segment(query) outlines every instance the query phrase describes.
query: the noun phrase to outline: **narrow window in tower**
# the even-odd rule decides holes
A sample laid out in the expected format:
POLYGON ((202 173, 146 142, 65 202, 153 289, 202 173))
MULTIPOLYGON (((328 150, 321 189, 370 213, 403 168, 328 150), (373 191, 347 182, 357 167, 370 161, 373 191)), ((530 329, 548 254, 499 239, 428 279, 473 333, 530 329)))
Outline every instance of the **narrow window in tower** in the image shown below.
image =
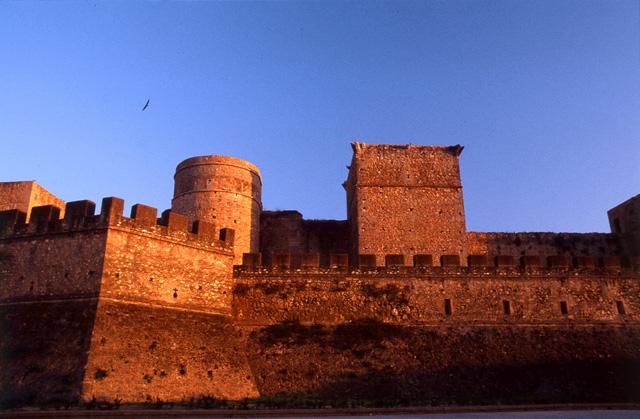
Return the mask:
POLYGON ((622 315, 626 314, 626 309, 625 311, 624 303, 621 301, 616 301, 616 305, 617 307, 618 313, 622 315))
POLYGON ((562 301, 560 302, 560 306, 561 314, 564 315, 568 315, 568 307, 566 301, 562 301))
POLYGON ((445 299, 444 301, 444 305, 445 315, 450 316, 451 316, 452 312, 452 308, 451 301, 450 299, 445 299))
POLYGON ((510 301, 506 300, 503 300, 503 304, 504 314, 509 315, 511 314, 511 308, 510 301))

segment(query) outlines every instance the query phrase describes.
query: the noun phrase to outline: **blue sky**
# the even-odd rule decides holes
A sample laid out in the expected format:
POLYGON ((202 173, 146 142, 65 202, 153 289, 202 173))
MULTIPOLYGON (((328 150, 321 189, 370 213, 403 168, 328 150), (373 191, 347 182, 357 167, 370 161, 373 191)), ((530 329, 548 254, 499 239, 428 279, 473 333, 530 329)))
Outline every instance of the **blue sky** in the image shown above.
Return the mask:
POLYGON ((468 229, 478 231, 608 231, 606 210, 640 192, 640 6, 638 1, 447 1, 153 2, 0 2, 0 181, 34 179, 65 200, 93 199, 112 195, 164 209, 170 206, 175 165, 188 156, 211 154, 232 155, 258 164, 263 174, 264 209, 298 209, 307 218, 346 218, 345 195, 342 186, 351 155, 350 142, 464 145, 461 164, 468 229), (151 107, 140 112, 148 97, 151 107))

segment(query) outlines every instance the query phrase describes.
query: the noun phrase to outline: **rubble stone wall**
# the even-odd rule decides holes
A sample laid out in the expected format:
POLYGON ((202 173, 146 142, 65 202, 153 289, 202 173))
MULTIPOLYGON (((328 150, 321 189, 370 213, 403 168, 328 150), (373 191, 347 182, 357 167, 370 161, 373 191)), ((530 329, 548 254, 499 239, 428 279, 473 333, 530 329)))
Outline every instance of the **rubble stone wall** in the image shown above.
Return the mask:
POLYGON ((348 218, 351 225, 351 254, 374 254, 379 260, 386 254, 403 254, 411 256, 417 254, 432 254, 438 262, 440 255, 459 255, 462 260, 467 256, 465 218, 458 160, 462 147, 376 145, 353 143, 354 152, 346 183, 348 218))
POLYGON ((396 406, 405 404, 436 405, 484 405, 550 403, 586 403, 639 402, 640 395, 640 328, 636 325, 609 325, 559 326, 555 325, 451 326, 400 325, 368 321, 355 321, 332 325, 303 324, 294 321, 250 328, 249 355, 258 389, 263 396, 285 395, 315 397, 374 406, 396 406))
POLYGON ((75 231, 39 235, 35 234, 0 239, 0 289, 0 301, 6 301, 97 296, 99 293, 106 239, 106 229, 91 229, 93 230, 75 231))
POLYGON ((98 306, 91 338, 91 347, 86 366, 82 389, 82 399, 87 400, 95 399, 110 401, 119 399, 128 403, 180 401, 188 402, 192 398, 211 397, 234 400, 258 396, 246 351, 246 335, 232 323, 229 317, 163 307, 150 304, 135 304, 109 300, 101 300, 98 306))
POLYGON ((519 324, 561 323, 569 327, 575 323, 604 322, 624 323, 640 321, 640 284, 635 273, 607 273, 602 271, 542 270, 535 272, 524 272, 518 269, 497 269, 475 270, 467 268, 447 269, 434 268, 423 270, 392 270, 382 269, 378 272, 359 272, 343 273, 327 270, 312 272, 294 271, 286 273, 237 272, 234 289, 233 312, 238 323, 270 325, 283 321, 296 320, 305 323, 335 324, 367 318, 398 324, 519 324), (624 314, 619 314, 619 303, 624 307, 624 314), (445 300, 449 300, 450 313, 447 312, 445 300), (507 314, 505 307, 506 301, 509 306, 507 314), (566 315, 563 311, 562 301, 565 305, 566 315))
POLYGON ((272 263, 272 256, 278 254, 291 254, 293 264, 297 265, 299 261, 296 258, 303 254, 318 254, 320 264, 328 267, 330 255, 334 253, 349 253, 349 235, 348 222, 339 220, 305 220, 298 211, 263 211, 261 217, 260 250, 262 257, 263 263, 268 264, 272 263))
POLYGON ((113 227, 109 231, 106 246, 104 270, 100 293, 104 297, 133 301, 152 302, 169 306, 186 307, 224 314, 229 314, 231 309, 232 283, 231 276, 233 257, 231 250, 213 249, 209 246, 195 243, 180 243, 169 238, 138 229, 113 227))
POLYGON ((545 259, 549 256, 562 255, 571 257, 582 256, 589 256, 596 257, 619 254, 619 244, 615 237, 608 233, 560 233, 540 232, 506 233, 493 232, 489 233, 481 232, 467 232, 467 244, 469 254, 508 255, 516 257, 528 255, 536 255, 545 259))

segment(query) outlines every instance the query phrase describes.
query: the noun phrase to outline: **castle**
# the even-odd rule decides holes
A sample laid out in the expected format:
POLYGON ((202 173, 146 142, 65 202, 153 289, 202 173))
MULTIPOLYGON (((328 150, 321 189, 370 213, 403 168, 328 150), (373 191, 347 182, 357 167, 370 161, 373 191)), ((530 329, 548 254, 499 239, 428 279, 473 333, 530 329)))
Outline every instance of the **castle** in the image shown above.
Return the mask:
POLYGON ((484 233, 467 231, 459 167, 462 146, 375 145, 355 142, 345 184, 348 220, 305 220, 298 211, 265 211, 261 201, 262 178, 259 169, 249 162, 226 156, 191 157, 177 165, 172 207, 158 215, 157 209, 137 203, 126 217, 122 198, 103 198, 98 215, 93 201, 64 202, 34 182, 0 182, 0 407, 73 403, 92 400, 123 403, 193 400, 202 397, 235 400, 277 396, 310 397, 325 400, 388 400, 399 403, 446 404, 592 402, 640 402, 640 194, 608 211, 612 233, 484 233))

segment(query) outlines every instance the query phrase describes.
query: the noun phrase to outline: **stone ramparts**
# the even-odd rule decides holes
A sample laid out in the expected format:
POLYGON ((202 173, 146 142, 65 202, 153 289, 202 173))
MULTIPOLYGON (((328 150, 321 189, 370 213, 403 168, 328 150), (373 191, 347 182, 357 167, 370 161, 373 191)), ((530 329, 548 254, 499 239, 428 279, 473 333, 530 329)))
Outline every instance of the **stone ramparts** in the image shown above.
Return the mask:
POLYGON ((51 205, 33 207, 27 224, 27 214, 18 210, 0 211, 0 240, 16 239, 105 228, 122 228, 148 235, 154 235, 167 240, 193 246, 204 246, 224 253, 233 252, 234 234, 233 229, 218 229, 210 223, 195 220, 190 226, 186 216, 169 210, 164 211, 157 219, 157 209, 141 204, 135 204, 131 209, 131 217, 123 217, 124 201, 119 198, 110 197, 102 199, 102 208, 99 214, 95 215, 95 203, 88 200, 69 202, 65 205, 65 217, 60 219, 60 209, 51 205))
POLYGON ((217 229, 213 224, 195 221, 190 228, 186 216, 166 210, 159 219, 155 208, 139 204, 132 206, 131 217, 123 217, 124 200, 117 198, 103 198, 101 213, 95 215, 95 204, 87 200, 66 203, 64 218, 60 218, 60 209, 50 205, 32 208, 28 223, 26 213, 14 209, 0 212, 0 275, 3 285, 0 289, 0 302, 97 297, 102 296, 119 299, 167 303, 171 305, 207 307, 229 312, 230 277, 232 268, 234 233, 233 229, 217 229), (157 282, 149 285, 156 278, 157 282))
MULTIPOLYGON (((331 267, 308 266, 296 268, 286 266, 286 258, 275 258, 283 264, 264 267, 260 265, 258 255, 245 255, 245 265, 234 267, 235 278, 233 308, 236 319, 242 324, 270 324, 294 320, 308 323, 335 324, 365 319, 402 324, 465 324, 547 324, 632 323, 640 321, 640 275, 634 270, 622 267, 616 257, 602 258, 600 267, 590 258, 551 257, 543 267, 540 258, 528 257, 519 262, 510 256, 495 257, 491 264, 486 257, 472 256, 472 266, 376 266, 372 264, 356 267, 336 264, 331 267)), ((318 259, 307 257, 303 261, 314 262, 318 259)))

